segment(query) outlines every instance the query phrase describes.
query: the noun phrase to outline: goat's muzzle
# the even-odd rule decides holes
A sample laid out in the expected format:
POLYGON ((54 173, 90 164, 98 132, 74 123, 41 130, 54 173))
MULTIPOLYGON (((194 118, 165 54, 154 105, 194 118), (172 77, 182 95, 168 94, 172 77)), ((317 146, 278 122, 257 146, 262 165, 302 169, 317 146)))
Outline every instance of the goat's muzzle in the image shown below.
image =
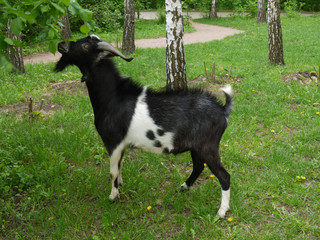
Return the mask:
POLYGON ((60 42, 58 45, 58 50, 61 54, 68 53, 69 49, 69 43, 67 42, 60 42))

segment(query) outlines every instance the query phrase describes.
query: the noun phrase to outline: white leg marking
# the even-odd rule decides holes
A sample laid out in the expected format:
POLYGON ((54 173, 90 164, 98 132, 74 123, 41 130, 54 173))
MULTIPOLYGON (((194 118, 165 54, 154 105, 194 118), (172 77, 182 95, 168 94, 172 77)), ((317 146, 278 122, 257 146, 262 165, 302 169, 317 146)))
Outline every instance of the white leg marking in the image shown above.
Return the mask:
POLYGON ((119 184, 119 177, 120 171, 119 166, 119 162, 121 158, 121 154, 123 150, 123 143, 120 143, 120 144, 113 152, 110 158, 110 166, 111 184, 112 188, 111 193, 109 197, 110 200, 114 200, 117 197, 119 197, 119 192, 118 188, 115 187, 115 180, 118 179, 118 186, 119 184))
POLYGON ((226 213, 229 209, 230 195, 230 187, 227 191, 222 190, 222 196, 221 205, 219 210, 217 214, 219 217, 224 218, 226 213))
POLYGON ((183 183, 181 186, 181 188, 188 190, 189 188, 186 183, 183 183))

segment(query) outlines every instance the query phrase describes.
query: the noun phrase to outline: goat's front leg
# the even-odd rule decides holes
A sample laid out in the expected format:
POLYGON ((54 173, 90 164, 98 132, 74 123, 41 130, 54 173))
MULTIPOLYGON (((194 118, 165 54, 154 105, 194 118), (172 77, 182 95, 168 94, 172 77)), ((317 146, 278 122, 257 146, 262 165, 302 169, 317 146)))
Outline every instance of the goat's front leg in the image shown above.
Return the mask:
POLYGON ((122 177, 120 171, 121 164, 121 160, 123 153, 123 148, 119 146, 112 152, 112 153, 110 157, 110 167, 111 185, 112 187, 110 196, 109 197, 110 200, 114 200, 115 198, 119 197, 119 189, 118 191, 119 184, 122 184, 122 177))

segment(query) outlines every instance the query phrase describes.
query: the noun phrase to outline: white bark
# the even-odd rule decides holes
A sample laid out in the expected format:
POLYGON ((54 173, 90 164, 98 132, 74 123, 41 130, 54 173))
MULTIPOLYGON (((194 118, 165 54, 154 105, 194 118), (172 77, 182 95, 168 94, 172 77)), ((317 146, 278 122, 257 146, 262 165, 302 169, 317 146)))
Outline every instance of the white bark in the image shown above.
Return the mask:
POLYGON ((126 54, 130 54, 134 53, 135 49, 135 11, 134 0, 124 0, 125 14, 124 26, 123 35, 122 51, 126 54))
POLYGON ((269 59, 271 63, 279 64, 284 65, 283 47, 282 34, 281 24, 280 13, 280 0, 269 0, 268 3, 268 25, 269 47, 269 59))
POLYGON ((219 17, 217 15, 217 0, 212 0, 211 9, 209 16, 211 18, 215 18, 219 17))
MULTIPOLYGON (((22 47, 12 46, 12 49, 10 48, 7 49, 7 53, 9 57, 11 62, 15 68, 13 71, 19 73, 25 73, 24 63, 22 53, 22 47)), ((21 41, 21 33, 17 34, 19 35, 14 35, 11 31, 11 24, 12 20, 8 20, 7 27, 7 34, 8 38, 10 38, 14 40, 18 40, 21 41)))
POLYGON ((167 83, 167 89, 171 90, 187 88, 186 75, 186 69, 184 48, 183 37, 183 24, 182 9, 180 0, 166 0, 166 42, 167 46, 166 51, 166 61, 167 83))
POLYGON ((258 0, 257 17, 257 23, 265 23, 267 22, 266 17, 266 0, 258 0))

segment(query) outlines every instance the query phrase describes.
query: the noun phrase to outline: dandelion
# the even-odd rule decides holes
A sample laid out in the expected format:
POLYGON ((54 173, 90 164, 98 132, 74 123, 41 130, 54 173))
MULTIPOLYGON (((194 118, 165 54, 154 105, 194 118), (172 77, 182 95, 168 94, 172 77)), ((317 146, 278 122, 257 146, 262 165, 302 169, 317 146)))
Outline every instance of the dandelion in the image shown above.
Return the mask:
POLYGON ((299 113, 304 114, 303 110, 302 112, 299 113))
POLYGON ((229 145, 228 144, 224 144, 224 147, 228 147, 229 145))
POLYGON ((300 179, 300 176, 297 176, 297 179, 300 179))
POLYGON ((208 166, 206 165, 208 164, 204 163, 204 167, 208 166))
POLYGON ((148 205, 147 210, 150 211, 152 207, 150 205, 149 207, 148 205))
POLYGON ((275 133, 275 130, 271 130, 271 133, 275 133))
POLYGON ((307 178, 303 176, 302 177, 301 175, 301 179, 304 180, 307 178))
POLYGON ((320 115, 320 112, 316 112, 317 115, 320 115))
POLYGON ((216 177, 214 175, 210 175, 211 179, 212 178, 216 177))
POLYGON ((234 220, 230 217, 229 219, 228 217, 228 221, 231 222, 234 220))

